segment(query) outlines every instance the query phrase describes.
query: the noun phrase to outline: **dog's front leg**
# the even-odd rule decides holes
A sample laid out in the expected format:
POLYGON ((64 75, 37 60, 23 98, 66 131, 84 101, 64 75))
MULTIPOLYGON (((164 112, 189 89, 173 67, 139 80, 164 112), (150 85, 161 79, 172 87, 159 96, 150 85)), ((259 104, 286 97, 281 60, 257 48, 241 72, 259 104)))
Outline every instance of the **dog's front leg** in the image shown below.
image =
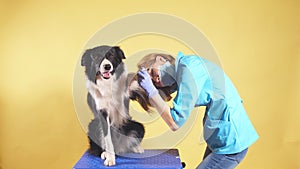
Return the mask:
POLYGON ((111 135, 110 126, 109 116, 107 116, 107 123, 108 125, 107 130, 108 130, 107 134, 104 139, 105 139, 106 149, 101 155, 101 158, 105 160, 104 163, 105 166, 112 166, 116 164, 115 161, 115 156, 114 147, 112 141, 111 135))
POLYGON ((99 90, 97 85, 91 81, 86 77, 85 76, 86 84, 86 88, 87 88, 89 93, 91 94, 94 99, 98 98, 96 97, 99 96, 103 95, 101 91, 99 90))

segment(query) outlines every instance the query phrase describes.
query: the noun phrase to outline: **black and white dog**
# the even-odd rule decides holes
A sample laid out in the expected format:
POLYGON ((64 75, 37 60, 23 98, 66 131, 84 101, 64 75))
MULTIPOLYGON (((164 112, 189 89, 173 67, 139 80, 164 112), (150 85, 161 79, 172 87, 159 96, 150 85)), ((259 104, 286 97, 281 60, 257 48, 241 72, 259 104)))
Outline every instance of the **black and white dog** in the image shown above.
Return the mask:
POLYGON ((126 59, 123 52, 118 46, 99 46, 92 49, 86 50, 82 57, 81 65, 85 67, 86 82, 86 86, 88 90, 88 94, 87 101, 90 108, 94 115, 94 119, 90 123, 88 127, 88 136, 90 145, 89 152, 94 155, 100 156, 104 161, 104 166, 110 166, 115 165, 115 155, 127 152, 132 152, 141 153, 144 151, 140 145, 142 139, 143 139, 145 130, 142 124, 132 120, 129 114, 129 105, 128 76, 127 71, 122 59, 126 59))

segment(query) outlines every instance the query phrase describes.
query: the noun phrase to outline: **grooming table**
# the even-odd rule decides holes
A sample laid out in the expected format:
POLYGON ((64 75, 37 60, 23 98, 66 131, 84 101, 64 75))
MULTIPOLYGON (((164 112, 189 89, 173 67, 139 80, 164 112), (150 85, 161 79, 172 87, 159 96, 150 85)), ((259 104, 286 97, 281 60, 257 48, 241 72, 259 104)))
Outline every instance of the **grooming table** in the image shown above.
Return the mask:
POLYGON ((74 169, 151 169, 155 168, 162 169, 183 169, 181 161, 179 157, 179 153, 177 149, 172 149, 168 150, 164 149, 149 149, 144 152, 144 153, 140 154, 132 153, 128 153, 120 156, 116 156, 116 164, 117 165, 108 167, 103 165, 104 161, 100 157, 94 156, 90 154, 86 151, 73 168, 74 169))

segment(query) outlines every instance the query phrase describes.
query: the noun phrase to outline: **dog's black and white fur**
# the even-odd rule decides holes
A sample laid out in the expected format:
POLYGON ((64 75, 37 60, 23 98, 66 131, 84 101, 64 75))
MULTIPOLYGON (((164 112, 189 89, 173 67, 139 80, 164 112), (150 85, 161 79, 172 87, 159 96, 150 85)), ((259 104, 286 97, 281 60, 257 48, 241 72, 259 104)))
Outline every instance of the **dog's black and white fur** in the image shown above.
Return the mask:
POLYGON ((123 52, 118 46, 100 46, 86 50, 82 57, 81 65, 85 67, 86 82, 86 86, 88 90, 88 94, 87 101, 90 108, 94 115, 94 119, 90 123, 88 127, 88 136, 90 144, 89 152, 94 155, 100 156, 104 161, 104 165, 109 166, 115 165, 115 155, 127 152, 143 153, 143 149, 141 148, 140 143, 144 136, 144 126, 140 123, 133 121, 129 114, 129 95, 127 77, 127 71, 122 59, 126 59, 123 52))

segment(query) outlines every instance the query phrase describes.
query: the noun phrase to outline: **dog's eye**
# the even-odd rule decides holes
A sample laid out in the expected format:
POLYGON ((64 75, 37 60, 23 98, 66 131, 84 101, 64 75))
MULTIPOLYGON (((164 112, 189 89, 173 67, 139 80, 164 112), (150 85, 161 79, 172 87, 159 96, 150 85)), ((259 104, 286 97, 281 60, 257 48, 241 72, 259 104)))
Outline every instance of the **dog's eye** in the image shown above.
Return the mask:
POLYGON ((96 76, 98 76, 102 73, 99 71, 98 71, 96 72, 96 76))

